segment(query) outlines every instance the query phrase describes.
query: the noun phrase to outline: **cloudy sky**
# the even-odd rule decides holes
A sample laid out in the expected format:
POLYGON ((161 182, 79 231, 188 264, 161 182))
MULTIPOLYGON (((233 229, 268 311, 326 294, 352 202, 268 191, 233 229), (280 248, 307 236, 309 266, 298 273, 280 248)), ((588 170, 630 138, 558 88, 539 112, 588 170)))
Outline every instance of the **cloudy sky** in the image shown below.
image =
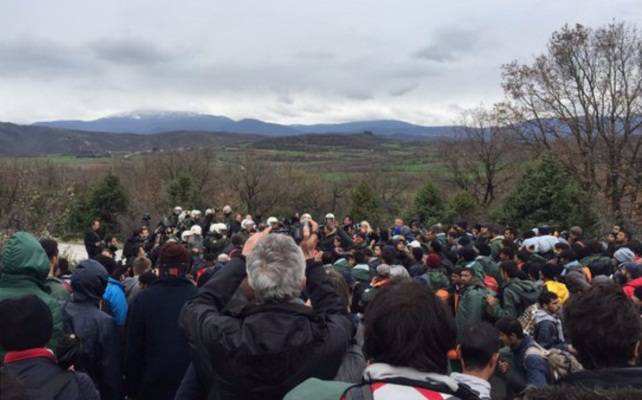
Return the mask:
POLYGON ((500 65, 515 59, 527 62, 543 51, 552 32, 566 23, 599 26, 616 19, 638 24, 642 19, 642 3, 638 0, 519 0, 466 0, 446 1, 410 0, 255 0, 203 1, 123 0, 96 1, 4 0, 0 1, 0 120, 24 123, 55 119, 89 119, 135 110, 175 110, 203 112, 239 119, 249 117, 284 123, 315 123, 377 118, 396 118, 423 124, 448 124, 465 108, 501 100, 500 65))

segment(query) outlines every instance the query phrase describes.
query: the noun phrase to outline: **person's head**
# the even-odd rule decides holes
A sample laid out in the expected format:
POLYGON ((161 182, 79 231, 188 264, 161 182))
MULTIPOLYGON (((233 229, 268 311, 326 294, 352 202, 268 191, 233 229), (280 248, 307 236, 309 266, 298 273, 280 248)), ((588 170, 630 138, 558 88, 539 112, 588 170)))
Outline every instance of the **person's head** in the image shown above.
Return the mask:
POLYGON ((567 243, 563 242, 559 242, 554 245, 554 254, 558 255, 562 253, 564 251, 570 249, 570 247, 567 243))
POLYGON ((362 232, 358 232, 353 235, 353 242, 355 246, 360 246, 364 243, 366 242, 367 238, 366 234, 362 232))
POLYGON ((400 227, 403 226, 404 223, 402 218, 395 218, 394 222, 394 226, 396 227, 400 227))
POLYGON ((69 263, 66 257, 60 257, 58 260, 57 273, 56 277, 57 276, 69 275, 70 273, 69 263))
POLYGON ((569 229, 569 239, 572 241, 580 240, 582 238, 583 232, 582 228, 578 226, 574 226, 569 229))
POLYGON ((468 286, 475 283, 476 279, 475 275, 473 270, 469 268, 465 268, 461 271, 460 276, 460 284, 466 286, 468 286))
POLYGON ((382 259, 383 263, 390 265, 394 264, 396 261, 397 254, 396 253, 395 247, 387 245, 383 247, 382 252, 382 259))
POLYGON ((158 279, 158 276, 152 271, 147 271, 140 275, 138 279, 141 288, 144 289, 146 288, 152 283, 158 279))
POLYGON ((180 277, 184 276, 191 266, 191 257, 189 252, 186 247, 178 243, 172 242, 168 242, 160 248, 157 264, 159 271, 160 277, 180 277))
POLYGON ((2 251, 2 256, 0 262, 0 273, 3 275, 11 275, 28 276, 40 282, 45 281, 50 272, 50 262, 45 251, 37 239, 31 234, 27 232, 16 232, 5 242, 2 251))
POLYGON ((412 368, 422 372, 447 373, 447 352, 455 346, 456 331, 452 316, 442 301, 437 298, 427 286, 411 281, 403 281, 389 284, 378 292, 367 308, 364 315, 365 339, 363 349, 367 359, 374 363, 385 363, 395 366, 412 368))
POLYGON ((627 282, 638 278, 642 277, 642 265, 632 262, 626 262, 622 264, 622 269, 626 278, 627 282))
POLYGON ((521 343, 525 336, 523 330, 522 326, 519 321, 513 318, 508 317, 504 317, 497 321, 495 325, 496 328, 499 332, 499 337, 503 344, 513 349, 517 348, 521 343))
POLYGON ((351 256, 351 257, 354 261, 354 265, 363 264, 366 262, 366 253, 364 250, 360 249, 355 249, 357 250, 354 250, 351 256))
POLYGON ((95 260, 101 264, 112 278, 119 280, 124 272, 124 269, 112 258, 101 254, 97 256, 96 255, 95 260))
POLYGON ((478 251, 479 255, 487 257, 491 255, 491 247, 486 243, 478 243, 476 246, 476 247, 478 251))
POLYGON ((146 240, 149 236, 149 229, 145 226, 143 226, 139 231, 139 237, 144 240, 146 240))
POLYGON ((471 246, 467 247, 463 247, 459 252, 460 257, 465 261, 468 262, 474 261, 477 256, 477 251, 471 246))
POLYGON ((516 263, 512 261, 505 261, 500 263, 500 270, 504 279, 507 280, 518 278, 522 277, 521 271, 519 269, 516 263))
POLYGON ((637 308, 626 296, 617 284, 606 284, 594 286, 571 297, 565 304, 563 311, 563 318, 567 335, 569 341, 577 351, 578 361, 587 369, 593 369, 633 365, 637 359, 642 328, 642 322, 637 308))
POLYGON ((414 260, 417 262, 422 262, 423 256, 424 256, 424 252, 422 248, 420 247, 413 247, 411 250, 412 255, 414 260))
POLYGON ((152 264, 151 260, 149 258, 145 257, 139 257, 135 258, 132 266, 133 268, 133 272, 135 276, 138 276, 142 274, 147 271, 151 270, 152 264))
POLYGON ((50 275, 55 275, 56 268, 58 263, 58 258, 59 254, 58 245, 57 241, 49 238, 44 238, 40 240, 40 244, 44 250, 49 260, 50 270, 50 275))
POLYGON ((501 343, 497 329, 487 322, 480 322, 465 326, 463 333, 459 335, 460 339, 458 344, 458 348, 464 373, 479 375, 484 379, 488 380, 492 376, 499 358, 499 351, 501 343))
POLYGON ((545 263, 540 270, 540 276, 543 281, 554 281, 558 274, 557 269, 554 264, 550 263, 545 263))
POLYGON ((93 303, 97 306, 100 301, 107 286, 109 273, 102 264, 95 260, 88 259, 80 262, 75 269, 71 277, 71 282, 73 301, 85 303, 86 302, 93 303))
POLYGON ((538 302, 541 308, 550 314, 557 314, 560 309, 560 301, 558 297, 555 293, 547 291, 548 290, 543 290, 540 294, 538 298, 538 302))
POLYGON ((508 240, 513 241, 516 239, 516 232, 514 228, 510 227, 506 227, 504 230, 504 238, 508 240))
POLYGON ((564 265, 577 260, 577 256, 575 252, 571 249, 570 248, 565 250, 564 250, 558 254, 557 258, 558 257, 560 264, 564 265))
POLYGON ((500 262, 501 261, 505 261, 514 260, 515 256, 515 252, 513 248, 514 247, 504 247, 500 250, 499 255, 500 262))
POLYGON ((455 267, 452 271, 450 275, 450 282, 454 285, 462 285, 461 278, 461 274, 464 269, 463 267, 455 267))
POLYGON ((6 351, 20 351, 29 349, 45 347, 52 335, 53 329, 53 321, 50 309, 41 299, 34 295, 28 295, 18 298, 11 298, 0 301, 0 321, 2 321, 2 329, 0 329, 0 346, 6 351))
POLYGON ((622 229, 620 229, 618 233, 617 231, 616 238, 616 243, 621 244, 626 244, 630 241, 632 237, 630 232, 626 230, 622 229))
POLYGON ((626 247, 623 247, 614 252, 614 257, 618 263, 621 263, 630 262, 634 259, 635 255, 630 249, 626 247))
POLYGON ((95 232, 96 232, 100 229, 100 225, 101 225, 99 220, 97 219, 96 219, 91 222, 91 229, 95 232))
POLYGON ((348 311, 350 309, 352 296, 350 288, 342 274, 333 269, 326 269, 326 273, 328 280, 332 285, 341 299, 342 302, 348 311))
POLYGON ((298 298, 305 283, 305 259, 301 249, 290 236, 279 234, 271 234, 257 242, 255 246, 247 257, 246 267, 249 286, 253 289, 255 299, 260 303, 283 302, 298 298))

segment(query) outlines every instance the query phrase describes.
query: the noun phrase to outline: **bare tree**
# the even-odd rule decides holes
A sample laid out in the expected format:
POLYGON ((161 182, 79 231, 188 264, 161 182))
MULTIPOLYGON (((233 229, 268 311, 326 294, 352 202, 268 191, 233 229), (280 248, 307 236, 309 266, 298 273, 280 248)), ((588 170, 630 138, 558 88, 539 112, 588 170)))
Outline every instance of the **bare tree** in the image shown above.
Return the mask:
POLYGON ((578 178, 586 190, 601 193, 606 199, 613 217, 622 222, 625 197, 632 197, 631 190, 639 191, 637 167, 642 143, 640 125, 642 121, 642 43, 640 35, 635 28, 622 23, 613 23, 595 30, 578 25, 572 28, 567 25, 552 35, 546 52, 537 58, 531 66, 513 62, 503 67, 503 88, 509 98, 508 109, 519 122, 515 126, 527 142, 555 153, 567 169, 578 178))
POLYGON ((501 110, 496 108, 489 110, 479 107, 462 113, 462 122, 453 138, 444 140, 441 144, 441 153, 452 175, 453 182, 461 189, 473 195, 482 206, 490 205, 496 198, 499 189, 511 176, 505 172, 512 165, 512 156, 516 145, 512 129, 504 124, 501 114, 501 110))

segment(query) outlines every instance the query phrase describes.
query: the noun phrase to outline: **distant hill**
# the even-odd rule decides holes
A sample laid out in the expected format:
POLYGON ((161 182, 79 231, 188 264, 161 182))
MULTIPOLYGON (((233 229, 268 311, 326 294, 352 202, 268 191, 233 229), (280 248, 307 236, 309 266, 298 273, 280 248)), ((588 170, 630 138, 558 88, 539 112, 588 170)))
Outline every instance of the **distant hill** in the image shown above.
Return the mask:
POLYGON ((182 112, 168 112, 146 111, 111 116, 90 121, 70 120, 38 122, 33 125, 39 126, 95 132, 153 134, 172 131, 224 132, 272 136, 287 136, 305 134, 347 134, 369 132, 377 135, 394 136, 429 137, 450 136, 456 127, 448 126, 428 127, 395 120, 384 120, 362 121, 332 124, 294 125, 286 125, 267 122, 256 119, 243 119, 238 121, 222 116, 182 112))
POLYGON ((24 156, 58 154, 81 155, 97 155, 114 152, 121 153, 130 153, 146 151, 163 150, 191 149, 207 147, 223 147, 240 145, 246 143, 251 143, 264 138, 263 136, 253 135, 207 132, 193 132, 181 131, 160 133, 156 135, 130 134, 103 132, 99 133, 37 126, 28 126, 9 123, 0 123, 0 156, 24 156))

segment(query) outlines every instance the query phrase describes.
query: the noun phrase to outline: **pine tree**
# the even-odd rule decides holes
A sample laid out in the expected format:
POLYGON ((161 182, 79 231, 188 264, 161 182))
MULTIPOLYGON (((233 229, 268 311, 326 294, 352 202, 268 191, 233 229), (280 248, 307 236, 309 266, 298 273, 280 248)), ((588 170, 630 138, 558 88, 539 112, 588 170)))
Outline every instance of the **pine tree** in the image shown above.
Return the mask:
POLYGON ((445 213, 445 206, 442 195, 434 185, 430 181, 422 187, 416 195, 414 202, 414 215, 422 224, 427 225, 433 224, 441 221, 445 213))
POLYGON ((87 205, 91 214, 91 219, 98 218, 109 232, 114 232, 118 231, 118 225, 117 218, 126 212, 128 205, 128 200, 124 189, 117 176, 109 174, 93 188, 89 196, 87 205))
POLYGON ((586 230, 590 230, 596 224, 596 218, 591 206, 591 199, 589 194, 581 189, 577 181, 569 174, 565 172, 563 166, 551 156, 547 156, 528 168, 514 190, 504 201, 501 211, 501 220, 505 223, 515 225, 522 229, 528 229, 545 224, 564 229, 574 225, 582 226, 586 230))
POLYGON ((372 224, 379 224, 381 217, 381 207, 374 193, 371 188, 366 182, 362 182, 354 188, 351 194, 351 204, 350 213, 353 219, 358 222, 363 220, 367 220, 372 224))
POLYGON ((479 204, 476 198, 466 191, 460 191, 450 198, 448 202, 447 220, 450 222, 454 222, 461 219, 468 221, 479 213, 479 204))

